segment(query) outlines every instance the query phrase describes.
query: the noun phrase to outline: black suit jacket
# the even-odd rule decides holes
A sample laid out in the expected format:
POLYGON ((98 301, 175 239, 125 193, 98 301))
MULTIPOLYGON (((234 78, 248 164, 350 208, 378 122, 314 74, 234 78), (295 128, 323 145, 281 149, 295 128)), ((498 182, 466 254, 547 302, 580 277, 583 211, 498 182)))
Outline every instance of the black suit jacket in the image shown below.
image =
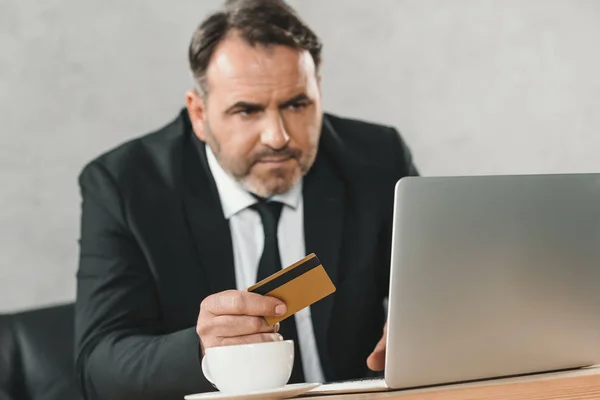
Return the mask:
MULTIPOLYGON (((228 222, 223 216, 217 190, 206 162, 203 145, 193 134, 187 113, 184 109, 173 122, 158 131, 127 143, 99 157, 84 168, 79 179, 83 199, 76 309, 76 367, 79 381, 88 399, 180 399, 186 394, 214 390, 201 373, 198 338, 195 329, 200 302, 212 293, 235 288, 232 244, 228 222)), ((394 128, 340 118, 325 113, 317 158, 303 185, 306 252, 317 254, 337 288, 336 293, 313 305, 311 310, 317 346, 327 381, 364 377, 367 372, 366 359, 381 335, 385 317, 382 302, 388 292, 393 192, 395 183, 403 176, 416 174, 409 151, 394 128)))

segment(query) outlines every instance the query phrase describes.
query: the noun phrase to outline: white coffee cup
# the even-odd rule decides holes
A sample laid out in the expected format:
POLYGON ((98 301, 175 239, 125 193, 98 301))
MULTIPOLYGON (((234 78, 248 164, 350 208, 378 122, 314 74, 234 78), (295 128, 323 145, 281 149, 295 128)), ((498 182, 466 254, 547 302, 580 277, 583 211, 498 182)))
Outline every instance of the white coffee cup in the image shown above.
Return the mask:
POLYGON ((237 345, 214 347, 206 349, 202 362, 202 370, 205 377, 221 392, 235 394, 273 389, 285 386, 290 378, 294 361, 294 345, 292 340, 237 345))

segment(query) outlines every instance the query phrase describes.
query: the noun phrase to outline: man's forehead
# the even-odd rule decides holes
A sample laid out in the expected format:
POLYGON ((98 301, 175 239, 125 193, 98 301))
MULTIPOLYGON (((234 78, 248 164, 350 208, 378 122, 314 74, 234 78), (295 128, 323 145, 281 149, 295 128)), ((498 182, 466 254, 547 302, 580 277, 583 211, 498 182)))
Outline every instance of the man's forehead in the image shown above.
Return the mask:
POLYGON ((300 51, 283 45, 274 45, 266 47, 261 45, 252 46, 238 36, 230 35, 217 47, 207 70, 207 76, 208 80, 218 84, 229 83, 233 84, 246 82, 256 84, 262 82, 267 83, 271 81, 290 85, 294 80, 296 84, 306 84, 306 80, 311 76, 315 76, 315 66, 311 55, 306 51, 300 51))

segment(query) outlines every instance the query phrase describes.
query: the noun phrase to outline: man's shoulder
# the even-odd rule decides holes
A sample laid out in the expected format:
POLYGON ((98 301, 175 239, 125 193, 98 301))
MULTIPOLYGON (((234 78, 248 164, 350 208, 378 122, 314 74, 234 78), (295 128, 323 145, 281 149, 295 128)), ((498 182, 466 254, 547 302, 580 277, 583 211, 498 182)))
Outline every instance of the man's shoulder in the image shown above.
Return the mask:
POLYGON ((116 179, 144 171, 171 160, 173 152, 179 150, 183 142, 186 130, 184 117, 182 112, 174 119, 158 129, 126 141, 100 154, 86 164, 83 169, 81 175, 84 175, 87 170, 94 168, 103 169, 116 179))
POLYGON ((326 138, 328 150, 347 164, 353 164, 358 167, 372 167, 376 170, 396 170, 399 164, 410 162, 410 153, 400 133, 394 126, 377 123, 362 119, 349 118, 336 115, 327 112, 324 116, 324 129, 328 137, 326 138))
POLYGON ((324 112, 324 121, 341 132, 348 134, 360 135, 366 132, 376 132, 376 134, 383 134, 387 131, 394 128, 390 125, 378 123, 366 119, 354 118, 337 114, 330 112, 324 112))

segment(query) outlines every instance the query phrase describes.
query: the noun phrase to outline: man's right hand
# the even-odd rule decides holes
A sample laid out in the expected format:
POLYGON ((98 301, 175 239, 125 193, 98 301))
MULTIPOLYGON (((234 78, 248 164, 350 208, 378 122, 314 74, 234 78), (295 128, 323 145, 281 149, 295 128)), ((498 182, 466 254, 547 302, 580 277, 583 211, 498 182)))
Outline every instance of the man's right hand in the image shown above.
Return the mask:
POLYGON ((244 291, 230 290, 214 294, 204 299, 200 307, 200 311, 197 322, 196 331, 199 336, 203 355, 204 350, 211 347, 283 340, 278 333, 279 325, 269 326, 264 318, 268 316, 280 316, 286 314, 286 307, 283 302, 275 298, 244 291))

